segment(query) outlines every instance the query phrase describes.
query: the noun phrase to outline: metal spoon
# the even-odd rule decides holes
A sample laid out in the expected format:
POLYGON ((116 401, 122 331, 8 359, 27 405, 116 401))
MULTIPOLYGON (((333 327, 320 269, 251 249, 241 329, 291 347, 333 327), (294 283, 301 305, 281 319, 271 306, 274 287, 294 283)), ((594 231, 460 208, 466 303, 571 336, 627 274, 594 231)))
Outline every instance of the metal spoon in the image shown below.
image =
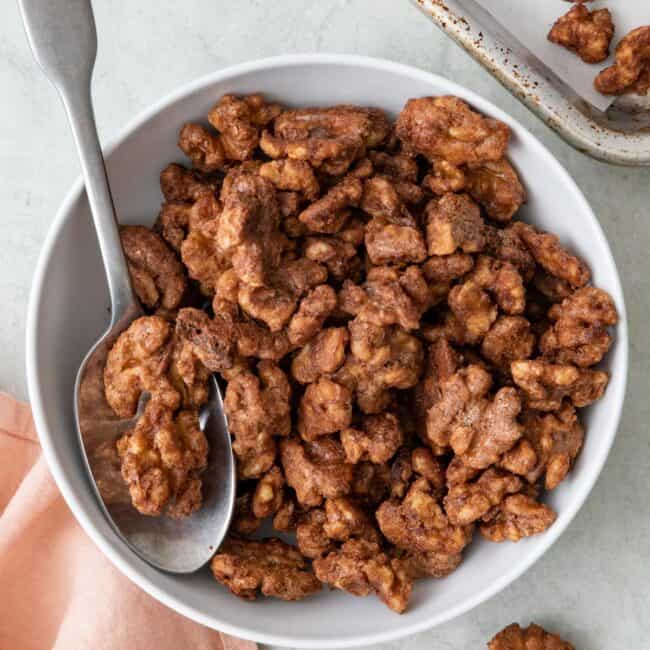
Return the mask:
MULTIPOLYGON (((185 573, 196 571, 209 560, 226 534, 234 508, 235 488, 235 471, 230 439, 220 392, 215 377, 211 379, 210 400, 199 417, 210 446, 208 466, 203 476, 203 505, 199 511, 184 519, 176 520, 165 517, 147 517, 139 514, 131 504, 125 485, 120 476, 115 442, 121 433, 134 425, 135 418, 127 421, 118 419, 104 400, 103 369, 108 351, 121 332, 144 313, 132 289, 118 230, 116 217, 94 119, 90 88, 97 47, 96 29, 90 0, 19 0, 28 39, 37 61, 61 95, 76 143, 108 283, 112 309, 109 328, 91 349, 81 364, 75 383, 75 412, 80 439, 91 479, 103 509, 118 533, 140 557, 156 567, 170 572, 185 573)), ((139 401, 138 414, 144 407, 146 395, 139 401)))

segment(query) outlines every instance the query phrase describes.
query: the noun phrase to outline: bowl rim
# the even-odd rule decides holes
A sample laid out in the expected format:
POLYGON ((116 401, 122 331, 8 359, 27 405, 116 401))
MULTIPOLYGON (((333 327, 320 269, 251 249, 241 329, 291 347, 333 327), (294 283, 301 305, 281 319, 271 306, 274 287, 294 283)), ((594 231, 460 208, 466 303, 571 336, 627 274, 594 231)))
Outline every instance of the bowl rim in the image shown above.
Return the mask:
POLYGON ((614 270, 613 285, 620 297, 617 305, 620 318, 616 334, 622 357, 622 375, 610 420, 612 425, 596 456, 591 461, 591 470, 582 487, 544 536, 545 541, 522 562, 503 574, 500 579, 441 615, 409 624, 396 625, 390 632, 361 635, 333 636, 327 639, 259 633, 221 619, 217 616, 207 616, 161 589, 115 552, 80 504, 59 463, 52 443, 53 433, 48 426, 36 363, 40 297, 44 289, 45 274, 54 246, 66 221, 70 210, 83 192, 83 180, 80 176, 66 195, 45 238, 34 273, 28 304, 26 331, 26 363, 28 391, 36 427, 45 459, 64 500, 85 532, 117 569, 142 589, 162 603, 190 619, 215 630, 261 643, 287 647, 320 648, 346 648, 392 641, 424 631, 460 616, 498 593, 528 570, 553 544, 565 530, 585 501, 602 471, 618 431, 627 387, 629 342, 625 300, 618 269, 601 226, 584 195, 562 164, 541 141, 517 120, 491 102, 465 87, 436 74, 408 65, 380 58, 359 55, 310 53, 273 56, 232 65, 204 75, 177 88, 149 106, 133 118, 103 148, 106 158, 136 130, 159 112, 205 86, 248 73, 278 68, 311 65, 339 65, 371 68, 405 76, 425 82, 442 83, 470 103, 510 124, 535 142, 548 164, 554 166, 595 226, 595 234, 614 270))

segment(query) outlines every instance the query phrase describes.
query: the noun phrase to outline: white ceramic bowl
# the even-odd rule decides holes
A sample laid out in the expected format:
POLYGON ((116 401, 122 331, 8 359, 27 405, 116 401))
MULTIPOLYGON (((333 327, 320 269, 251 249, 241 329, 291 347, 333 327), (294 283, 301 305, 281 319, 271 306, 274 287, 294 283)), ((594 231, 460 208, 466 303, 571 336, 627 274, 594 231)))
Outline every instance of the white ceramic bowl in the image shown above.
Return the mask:
POLYGON ((575 468, 564 483, 546 498, 559 517, 548 532, 515 544, 495 544, 476 540, 459 569, 443 581, 423 580, 417 583, 408 612, 399 617, 374 598, 356 598, 339 591, 324 590, 318 595, 293 604, 264 598, 250 604, 236 598, 214 582, 208 570, 186 577, 165 574, 140 561, 111 530, 91 490, 75 435, 72 401, 74 377, 82 357, 107 324, 108 296, 96 241, 81 181, 77 183, 65 199, 46 240, 35 275, 29 308, 27 334, 27 367, 30 397, 42 445, 54 477, 72 511, 90 537, 123 573, 158 600, 200 623, 241 637, 278 645, 319 648, 363 645, 391 640, 429 628, 460 615, 500 591, 532 565, 562 533, 585 500, 603 466, 616 433, 624 397, 627 369, 627 330, 624 301, 617 271, 608 244, 589 205, 566 171, 534 137, 512 118, 470 91, 435 75, 386 61, 351 56, 303 55, 268 59, 223 70, 185 86, 138 117, 107 150, 107 163, 118 214, 124 223, 153 223, 161 200, 158 185, 158 172, 170 161, 183 159, 176 145, 176 130, 187 120, 204 119, 210 107, 222 94, 260 91, 281 102, 298 106, 352 103, 382 107, 394 117, 408 98, 434 94, 457 94, 483 112, 509 124, 513 133, 509 154, 527 186, 529 200, 521 215, 526 219, 557 234, 589 262, 595 284, 611 292, 621 316, 614 345, 604 364, 612 379, 604 397, 586 413, 587 440, 575 468))

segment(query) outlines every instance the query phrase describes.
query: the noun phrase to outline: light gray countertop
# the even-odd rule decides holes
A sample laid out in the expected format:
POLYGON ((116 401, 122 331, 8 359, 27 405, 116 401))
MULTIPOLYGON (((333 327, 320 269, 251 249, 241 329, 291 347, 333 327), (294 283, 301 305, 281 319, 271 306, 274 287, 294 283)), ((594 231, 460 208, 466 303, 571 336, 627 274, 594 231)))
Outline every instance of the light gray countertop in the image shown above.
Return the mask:
MULTIPOLYGON (((142 2, 94 0, 101 45, 94 85, 98 124, 103 140, 114 136, 128 120, 158 98, 187 81, 232 63, 284 53, 319 51, 363 54, 387 58, 433 71, 469 87, 511 113, 540 138, 568 169, 591 203, 609 239, 622 277, 629 313, 631 344, 629 388, 622 424, 612 454, 591 496, 565 534, 530 571, 498 596, 460 618, 428 632, 386 645, 413 650, 466 650, 483 647, 490 636, 511 621, 536 621, 562 634, 582 650, 635 650, 650 647, 650 500, 647 493, 650 474, 649 399, 646 392, 650 355, 641 335, 650 318, 646 275, 650 272, 649 169, 614 168, 592 160, 570 148, 506 92, 500 85, 404 0, 336 0, 267 2, 263 0, 198 0, 142 2)), ((35 65, 28 50, 15 2, 4 1, 0 44, 0 389, 27 400, 24 364, 25 313, 31 279, 44 236, 63 197, 80 171, 59 99, 35 65)))

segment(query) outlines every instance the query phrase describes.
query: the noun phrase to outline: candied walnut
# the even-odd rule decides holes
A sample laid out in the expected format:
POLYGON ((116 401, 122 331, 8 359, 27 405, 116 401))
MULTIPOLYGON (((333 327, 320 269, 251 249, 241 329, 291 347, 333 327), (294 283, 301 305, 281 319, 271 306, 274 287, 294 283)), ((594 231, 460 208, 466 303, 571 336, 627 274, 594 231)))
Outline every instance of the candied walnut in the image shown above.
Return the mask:
POLYGON ((335 548, 334 543, 325 532, 324 528, 327 518, 325 511, 320 508, 312 508, 301 517, 298 522, 296 528, 296 541, 301 554, 306 557, 312 559, 316 559, 327 553, 335 548))
POLYGON ((476 261, 471 277, 474 282, 491 293, 502 310, 508 314, 519 314, 524 312, 526 303, 526 293, 521 275, 513 265, 481 254, 476 261))
POLYGON ((172 163, 163 169, 160 175, 160 181, 161 189, 166 201, 170 202, 175 201, 188 202, 193 203, 205 194, 214 194, 221 183, 211 177, 204 175, 197 171, 188 169, 178 164, 172 163))
POLYGON ((391 181, 394 188, 401 200, 408 204, 414 205, 420 203, 424 197, 424 191, 417 185, 418 169, 416 160, 404 154, 391 155, 385 152, 371 151, 368 155, 376 172, 379 176, 387 177, 391 181))
POLYGON ((150 401, 133 429, 125 433, 116 443, 121 465, 121 475, 128 485, 133 506, 142 514, 156 516, 164 513, 173 518, 187 517, 201 506, 201 482, 200 475, 207 465, 208 443, 199 427, 198 414, 194 411, 180 411, 175 419, 169 408, 154 398, 150 401))
POLYGON ((390 130, 389 123, 382 111, 376 109, 342 105, 328 108, 313 108, 285 111, 274 121, 274 134, 266 131, 262 134, 260 145, 263 151, 272 158, 286 157, 310 162, 312 166, 330 174, 342 174, 347 170, 352 162, 364 153, 366 147, 374 148, 386 138, 390 130))
POLYGON ((432 304, 436 304, 446 299, 451 287, 453 281, 458 279, 470 272, 474 264, 474 260, 471 255, 463 253, 451 253, 453 254, 440 256, 436 255, 429 258, 421 267, 422 274, 425 278, 428 284, 429 300, 432 304))
POLYGON ((615 55, 615 63, 598 74, 595 80, 595 86, 598 91, 607 95, 615 95, 627 92, 636 92, 640 94, 646 94, 648 89, 648 74, 650 70, 650 26, 642 26, 631 31, 617 44, 615 55))
POLYGON ((487 225, 485 230, 486 240, 486 245, 485 252, 491 256, 505 262, 508 262, 515 266, 521 275, 525 282, 529 282, 532 278, 535 272, 536 265, 533 257, 527 246, 518 233, 516 224, 512 224, 504 228, 497 228, 487 225))
POLYGON ((258 590, 264 595, 290 601, 302 599, 320 590, 322 585, 313 573, 309 572, 307 563, 296 548, 275 538, 270 538, 258 541, 241 540, 233 537, 228 537, 211 561, 211 570, 216 580, 227 587, 233 594, 248 600, 255 600, 258 590))
POLYGON ((192 166, 202 172, 212 172, 224 169, 226 156, 223 145, 220 139, 217 135, 210 132, 205 128, 199 124, 193 123, 186 123, 182 128, 179 134, 178 147, 192 160, 192 166))
POLYGON ((532 624, 527 627, 522 629, 519 624, 513 623, 497 634, 488 644, 488 650, 575 650, 574 646, 569 643, 562 640, 559 636, 547 632, 542 628, 536 624, 532 624))
POLYGON ((516 476, 491 467, 483 472, 475 482, 452 485, 444 499, 445 511, 451 523, 455 525, 467 525, 479 520, 493 508, 499 505, 507 494, 513 494, 519 492, 522 487, 522 480, 516 476))
POLYGON ((497 319, 498 311, 497 305, 493 303, 488 294, 476 281, 470 279, 461 284, 454 286, 448 295, 448 303, 452 313, 459 323, 462 329, 459 337, 449 337, 453 340, 460 338, 460 342, 479 343, 497 319))
POLYGON ((345 541, 351 538, 359 538, 380 543, 380 536, 372 518, 353 500, 347 497, 332 498, 325 501, 325 509, 326 519, 323 525, 323 531, 329 538, 338 541, 345 541))
POLYGON ((288 327, 288 337, 291 344, 299 346, 307 344, 321 329, 325 321, 336 308, 337 301, 336 292, 329 285, 320 285, 309 292, 302 300, 297 311, 292 317, 288 327))
POLYGON ((541 533, 548 529, 556 519, 556 514, 551 508, 538 502, 534 498, 521 494, 516 494, 506 497, 498 507, 496 515, 486 523, 481 524, 480 531, 483 536, 493 542, 511 541, 516 542, 523 538, 541 533))
POLYGON ((336 374, 336 379, 355 392, 359 408, 365 413, 378 413, 385 410, 390 399, 389 388, 405 389, 413 387, 417 382, 422 368, 423 354, 421 342, 400 328, 392 327, 379 327, 367 322, 356 319, 349 324, 351 347, 351 353, 343 366, 336 374))
POLYGON ((219 372, 231 368, 234 362, 234 340, 235 328, 228 316, 217 313, 211 320, 206 313, 196 308, 183 308, 178 313, 176 321, 176 336, 182 341, 188 344, 192 352, 210 372, 219 372))
POLYGON ((180 406, 180 395, 174 388, 167 375, 171 353, 172 331, 170 324, 159 316, 146 316, 137 319, 120 335, 109 352, 104 372, 104 383, 106 400, 116 414, 124 419, 135 416, 139 399, 142 392, 148 392, 158 401, 173 411, 180 406))
POLYGON ((287 335, 286 331, 282 331, 274 333, 264 326, 251 321, 249 322, 244 321, 236 323, 236 341, 239 354, 245 357, 255 357, 265 360, 277 361, 283 358, 293 348, 287 335))
POLYGON ((360 180, 352 176, 347 176, 332 188, 322 197, 314 202, 299 214, 299 220, 306 225, 310 232, 332 234, 341 230, 348 218, 350 213, 349 208, 359 206, 363 191, 363 186, 360 180))
POLYGON ((271 469, 276 453, 275 436, 288 436, 291 429, 290 406, 290 387, 284 372, 271 361, 261 361, 257 367, 257 376, 248 370, 243 370, 229 380, 224 400, 224 407, 228 420, 230 432, 234 436, 233 450, 238 460, 238 473, 241 478, 251 478, 260 477, 271 469))
POLYGON ((374 177, 364 182, 361 208, 373 217, 366 227, 365 240, 366 248, 371 261, 374 265, 414 263, 423 261, 427 255, 424 239, 416 221, 407 209, 391 181, 384 177, 374 177))
POLYGON ((207 401, 209 392, 208 386, 210 375, 210 371, 204 364, 195 352, 192 345, 175 334, 168 372, 168 376, 172 384, 181 396, 182 405, 186 408, 198 408, 207 401))
POLYGON ((345 282, 339 294, 339 305, 342 311, 354 315, 361 321, 365 321, 381 326, 397 324, 408 330, 417 329, 423 312, 432 304, 433 300, 428 283, 419 267, 411 266, 403 271, 390 267, 373 267, 368 271, 365 284, 361 288, 349 281, 345 282))
POLYGON ((423 181, 423 185, 436 195, 443 195, 452 192, 459 192, 465 188, 466 184, 466 179, 465 172, 459 167, 444 159, 434 159, 431 173, 426 175, 423 181))
POLYGON ((445 577, 454 571, 460 564, 462 560, 462 554, 458 553, 422 552, 408 552, 402 559, 411 575, 416 579, 427 577, 441 578, 445 577))
POLYGON ((409 601, 413 580, 403 563, 397 558, 391 558, 383 552, 378 544, 364 540, 351 540, 344 543, 340 549, 314 561, 313 565, 317 578, 334 588, 342 589, 356 596, 366 596, 374 592, 391 610, 401 613, 405 611, 409 601))
MULTIPOLYGON (((541 476, 545 474, 545 489, 554 489, 566 476, 582 447, 584 439, 584 429, 579 420, 574 407, 566 401, 559 410, 551 413, 541 413, 529 410, 525 411, 522 417, 524 428, 524 434, 533 451, 534 457, 534 463, 517 472, 525 477, 531 483, 537 482, 541 476)), ((514 464, 512 459, 504 456, 501 461, 502 466, 514 464)), ((514 467, 511 471, 518 469, 514 467)))
POLYGON ((299 512, 295 499, 285 491, 284 493, 283 500, 273 518, 273 528, 278 531, 283 532, 289 532, 295 530, 298 522, 299 512))
POLYGON ((208 121, 220 132, 220 140, 226 158, 230 160, 243 161, 251 159, 258 145, 260 128, 272 121, 275 117, 281 113, 281 107, 275 104, 267 104, 261 95, 250 95, 239 98, 230 94, 225 94, 210 111, 208 115, 208 121))
POLYGON ((431 200, 425 210, 426 229, 429 255, 449 255, 459 250, 468 253, 475 253, 484 249, 486 243, 484 231, 485 225, 481 217, 478 205, 466 194, 445 193, 440 199, 431 200))
POLYGON ((548 312, 548 316, 554 323, 540 338, 540 349, 543 355, 550 360, 560 363, 571 363, 581 367, 588 367, 599 363, 610 348, 612 339, 606 328, 615 325, 618 321, 617 310, 611 297, 603 290, 593 287, 584 287, 571 295, 560 303, 553 306, 548 312))
POLYGON ((500 160, 505 154, 510 134, 510 127, 497 120, 484 117, 470 109, 466 103, 457 97, 449 96, 415 98, 409 100, 396 121, 396 132, 401 141, 411 149, 433 161, 437 158, 442 158, 454 165, 500 160))
POLYGON ((283 502, 283 495, 284 477, 280 468, 274 465, 265 475, 261 477, 256 486, 252 499, 252 509, 255 516, 261 519, 274 514, 278 511, 283 502))
POLYGON ((447 467, 445 474, 447 484, 450 488, 455 485, 469 482, 479 474, 480 470, 468 466, 463 463, 461 456, 454 456, 447 467))
POLYGON ((480 366, 474 364, 460 370, 440 383, 440 396, 427 412, 426 428, 427 438, 436 445, 443 448, 451 445, 457 455, 461 456, 463 463, 473 468, 482 469, 496 462, 500 455, 512 447, 522 435, 522 428, 516 419, 521 409, 521 404, 515 389, 506 387, 499 390, 491 401, 487 396, 492 381, 488 372, 480 366))
POLYGON ((320 377, 316 382, 308 385, 300 401, 298 409, 298 422, 297 427, 300 434, 305 440, 313 440, 319 436, 336 432, 349 426, 351 421, 352 413, 352 396, 348 388, 325 377, 320 377))
POLYGON ((504 223, 510 221, 519 208, 526 200, 526 194, 517 174, 512 166, 505 158, 498 161, 469 165, 466 174, 466 189, 473 199, 483 206, 489 217, 495 221, 504 223))
POLYGON ((536 359, 537 360, 516 361, 511 364, 511 373, 514 381, 523 391, 527 400, 527 405, 531 408, 543 411, 553 411, 561 408, 562 400, 567 396, 578 409, 586 406, 601 398, 608 382, 607 372, 578 368, 572 365, 559 365, 536 359))
POLYGON ((564 280, 576 288, 584 286, 589 280, 591 274, 583 261, 570 253, 560 245, 558 237, 552 234, 536 231, 532 226, 519 222, 514 226, 517 233, 529 248, 536 261, 550 274, 564 280))
POLYGON ((249 492, 237 497, 235 501, 235 508, 232 521, 229 530, 239 535, 246 536, 251 535, 258 531, 262 524, 262 520, 254 515, 253 510, 253 492, 249 492))
POLYGON ((303 442, 293 437, 280 441, 280 457, 287 484, 295 490, 298 502, 302 506, 310 507, 319 506, 324 498, 336 498, 350 493, 354 475, 354 466, 346 462, 344 453, 339 441, 331 437, 321 438, 313 442, 303 442))
POLYGON ((120 226, 120 237, 135 292, 142 303, 149 308, 161 307, 167 310, 172 310, 178 307, 186 288, 186 277, 182 266, 171 249, 167 246, 161 236, 143 226, 120 226))
POLYGON ((402 501, 394 499, 383 502, 375 514, 382 533, 393 544, 408 551, 427 552, 438 552, 448 554, 460 553, 471 540, 471 528, 452 525, 432 492, 432 487, 426 479, 420 477, 411 486, 402 501))
POLYGON ((559 302, 568 297, 573 293, 573 289, 569 283, 557 277, 551 275, 543 271, 538 270, 533 278, 533 284, 535 288, 544 298, 553 303, 559 302))
POLYGON ((264 286, 256 287, 244 284, 239 287, 238 302, 243 311, 250 316, 266 324, 271 332, 278 332, 284 328, 291 318, 296 309, 296 300, 290 295, 278 289, 264 286))
POLYGON ((363 502, 371 506, 375 506, 385 499, 388 494, 390 485, 390 470, 387 465, 377 465, 373 463, 362 461, 354 466, 354 478, 352 488, 352 493, 363 502))
POLYGON ((341 431, 341 440, 348 462, 355 463, 366 460, 379 464, 386 462, 392 457, 403 443, 404 436, 399 421, 393 414, 384 413, 379 415, 370 415, 363 418, 362 429, 348 428, 341 431))
POLYGON ((218 247, 215 237, 215 233, 218 225, 222 207, 218 200, 211 194, 200 197, 194 204, 189 212, 188 231, 186 238, 181 242, 180 249, 181 257, 190 277, 198 281, 202 292, 206 295, 212 295, 222 273, 231 267, 231 262, 228 256, 218 247))
POLYGON ((307 258, 324 264, 327 268, 332 278, 336 280, 341 280, 346 278, 355 273, 360 266, 361 261, 357 254, 357 247, 351 243, 338 238, 330 237, 310 237, 305 240, 304 254, 307 258))
POLYGON ((221 193, 223 208, 217 224, 215 238, 219 249, 230 254, 232 258, 232 264, 240 280, 252 286, 263 286, 266 282, 269 269, 278 265, 280 252, 276 230, 279 224, 279 210, 273 186, 269 181, 255 174, 243 171, 235 170, 229 173, 225 180, 221 193))
POLYGON ((534 352, 535 342, 535 336, 531 330, 530 322, 521 316, 500 316, 485 335, 481 345, 481 354, 503 372, 509 372, 511 361, 529 359, 534 352))
POLYGON ((609 55, 609 46, 614 33, 614 26, 609 9, 595 10, 591 12, 581 3, 574 6, 554 23, 548 35, 548 40, 575 52, 585 63, 598 63, 606 60, 609 55))
POLYGON ((426 447, 415 447, 411 453, 411 464, 413 471, 427 479, 433 488, 442 488, 445 484, 445 474, 442 463, 435 457, 430 449, 426 447))
POLYGON ((170 201, 162 204, 160 212, 154 226, 154 231, 159 233, 171 248, 178 253, 180 253, 182 243, 187 234, 189 223, 189 216, 191 208, 193 204, 182 201, 170 201))
POLYGON ((273 183, 275 187, 281 190, 288 190, 301 194, 308 200, 314 200, 319 194, 320 190, 318 182, 310 164, 304 161, 288 159, 267 162, 261 166, 259 170, 259 174, 273 183))
POLYGON ((307 343, 293 359, 291 367, 291 374, 299 382, 305 384, 316 381, 321 375, 334 373, 345 361, 346 346, 349 339, 347 328, 325 328, 307 343))
POLYGON ((318 263, 305 257, 300 257, 296 259, 285 259, 278 268, 273 271, 271 278, 275 286, 294 297, 299 298, 315 287, 324 283, 327 279, 327 271, 325 267, 318 263))

